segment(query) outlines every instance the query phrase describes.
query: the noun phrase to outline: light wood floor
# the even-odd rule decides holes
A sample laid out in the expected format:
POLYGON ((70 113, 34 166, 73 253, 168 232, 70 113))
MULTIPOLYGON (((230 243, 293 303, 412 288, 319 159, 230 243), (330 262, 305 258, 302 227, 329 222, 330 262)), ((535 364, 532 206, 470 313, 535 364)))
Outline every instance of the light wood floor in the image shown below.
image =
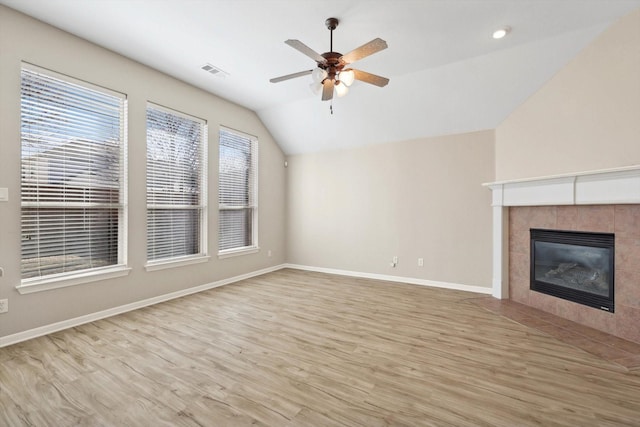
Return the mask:
POLYGON ((117 426, 422 426, 600 426, 640 425, 640 373, 632 372, 471 303, 477 294, 288 270, 284 270, 0 349, 0 426, 112 425, 117 426))

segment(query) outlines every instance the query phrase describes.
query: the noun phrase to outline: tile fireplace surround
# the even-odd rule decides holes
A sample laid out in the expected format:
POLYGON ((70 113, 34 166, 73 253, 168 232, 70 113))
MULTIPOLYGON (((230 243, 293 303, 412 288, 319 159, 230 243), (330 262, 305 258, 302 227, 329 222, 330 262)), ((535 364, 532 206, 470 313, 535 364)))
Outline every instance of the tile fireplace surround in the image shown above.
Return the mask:
POLYGON ((493 223, 493 297, 508 299, 602 331, 618 337, 640 343, 640 166, 524 180, 496 182, 484 185, 492 189, 493 223), (615 233, 615 312, 611 313, 529 290, 530 247, 529 228, 535 228, 615 233))

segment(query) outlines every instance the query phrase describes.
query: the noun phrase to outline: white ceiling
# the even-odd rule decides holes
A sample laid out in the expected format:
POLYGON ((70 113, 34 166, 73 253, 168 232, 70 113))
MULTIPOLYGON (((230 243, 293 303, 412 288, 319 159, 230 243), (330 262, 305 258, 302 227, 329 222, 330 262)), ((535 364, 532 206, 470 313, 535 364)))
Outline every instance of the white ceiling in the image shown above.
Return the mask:
POLYGON ((604 29, 640 5, 639 0, 234 0, 0 0, 6 5, 255 111, 287 155, 494 128, 604 29), (357 62, 354 67, 390 78, 389 86, 380 88, 356 81, 346 97, 333 100, 334 115, 330 115, 328 102, 323 102, 309 91, 310 76, 272 84, 269 78, 314 68, 314 61, 283 43, 287 39, 298 39, 320 53, 329 51, 329 32, 323 23, 328 16, 340 18, 340 25, 334 32, 334 51, 345 53, 377 37, 386 40, 390 48, 357 62), (230 74, 224 79, 210 75, 200 68, 209 62, 230 74), (505 24, 513 28, 511 34, 502 40, 492 40, 491 31, 505 24))

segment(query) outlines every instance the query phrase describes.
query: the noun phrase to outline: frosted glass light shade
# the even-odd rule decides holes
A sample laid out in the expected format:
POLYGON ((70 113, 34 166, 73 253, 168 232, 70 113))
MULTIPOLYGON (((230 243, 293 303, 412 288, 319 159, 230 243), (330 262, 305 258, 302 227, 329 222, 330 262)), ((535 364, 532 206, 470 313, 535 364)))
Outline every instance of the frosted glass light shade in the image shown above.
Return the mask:
POLYGON ((339 73, 339 80, 347 86, 349 86, 353 83, 355 78, 355 74, 353 70, 351 69, 346 69, 339 73))
POLYGON ((349 88, 341 81, 335 85, 335 90, 338 97, 342 97, 346 95, 348 92, 349 88))
POLYGON ((318 95, 322 92, 323 86, 321 82, 320 81, 316 82, 315 81, 309 85, 309 87, 311 91, 314 95, 318 95))
POLYGON ((315 68, 312 72, 312 77, 313 81, 319 83, 323 81, 327 76, 328 75, 327 71, 321 68, 315 68))

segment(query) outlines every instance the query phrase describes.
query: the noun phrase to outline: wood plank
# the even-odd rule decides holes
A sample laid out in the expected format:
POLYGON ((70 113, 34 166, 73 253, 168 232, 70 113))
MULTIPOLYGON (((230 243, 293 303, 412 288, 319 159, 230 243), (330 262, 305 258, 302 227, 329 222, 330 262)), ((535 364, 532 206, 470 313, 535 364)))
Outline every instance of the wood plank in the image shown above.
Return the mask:
POLYGON ((514 426, 637 425, 640 415, 640 374, 564 343, 545 333, 486 310, 471 302, 475 295, 464 292, 291 270, 283 270, 49 335, 0 350, 0 425, 157 425, 302 426, 306 425, 393 426, 514 426))

